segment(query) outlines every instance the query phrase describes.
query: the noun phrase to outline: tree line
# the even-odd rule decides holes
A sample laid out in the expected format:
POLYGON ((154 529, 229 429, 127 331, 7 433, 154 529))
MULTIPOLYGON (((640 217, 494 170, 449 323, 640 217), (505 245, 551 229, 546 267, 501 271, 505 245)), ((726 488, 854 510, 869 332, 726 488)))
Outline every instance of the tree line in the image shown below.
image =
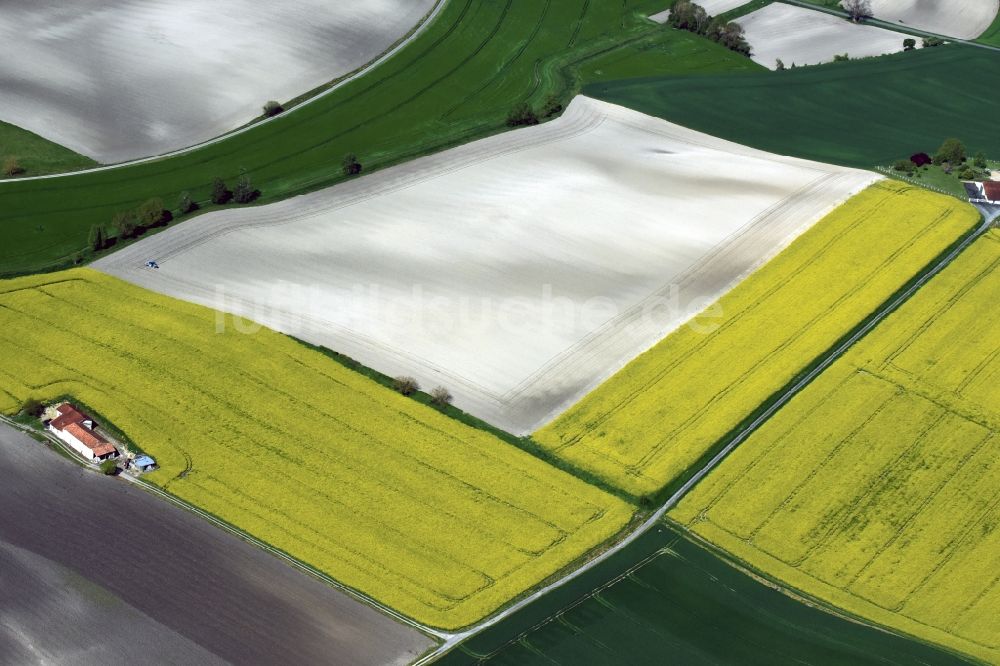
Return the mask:
POLYGON ((747 56, 751 55, 751 46, 746 40, 743 27, 737 23, 724 21, 711 16, 701 5, 686 0, 682 0, 674 5, 670 12, 667 24, 674 28, 691 32, 703 36, 724 46, 729 49, 747 56))

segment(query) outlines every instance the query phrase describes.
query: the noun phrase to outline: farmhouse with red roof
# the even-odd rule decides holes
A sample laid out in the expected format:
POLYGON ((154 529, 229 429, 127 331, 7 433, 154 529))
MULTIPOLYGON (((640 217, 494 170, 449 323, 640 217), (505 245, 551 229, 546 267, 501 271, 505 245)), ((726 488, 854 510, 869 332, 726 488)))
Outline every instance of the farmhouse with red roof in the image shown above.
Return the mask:
POLYGON ((118 453, 117 449, 102 437, 94 432, 95 423, 92 418, 81 412, 69 403, 63 403, 56 408, 58 416, 49 423, 48 428, 61 440, 70 446, 88 460, 105 460, 117 457, 118 453))

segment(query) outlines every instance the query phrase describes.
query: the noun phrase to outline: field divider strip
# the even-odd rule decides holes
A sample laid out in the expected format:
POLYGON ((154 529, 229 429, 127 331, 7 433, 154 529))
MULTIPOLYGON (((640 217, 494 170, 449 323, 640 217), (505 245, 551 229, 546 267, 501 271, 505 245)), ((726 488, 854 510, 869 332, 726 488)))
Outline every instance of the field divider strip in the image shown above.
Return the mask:
POLYGON ((993 220, 1000 216, 1000 206, 977 207, 982 214, 982 223, 968 233, 927 266, 904 287, 872 313, 844 339, 822 355, 807 372, 781 391, 754 419, 744 426, 696 472, 668 497, 664 503, 632 532, 585 564, 491 617, 464 631, 451 634, 439 648, 416 661, 413 666, 428 664, 456 647, 465 640, 500 622, 549 592, 566 584, 625 548, 663 520, 666 514, 698 483, 716 467, 738 446, 745 441, 785 405, 886 318, 897 310, 924 285, 948 266, 971 245, 991 228, 993 220))

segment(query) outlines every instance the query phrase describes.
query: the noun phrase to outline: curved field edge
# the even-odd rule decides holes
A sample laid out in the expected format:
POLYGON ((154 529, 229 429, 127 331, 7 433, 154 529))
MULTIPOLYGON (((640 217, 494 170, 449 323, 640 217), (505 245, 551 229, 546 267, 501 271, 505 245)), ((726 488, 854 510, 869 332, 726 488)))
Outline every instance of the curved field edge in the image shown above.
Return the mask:
POLYGON ((997 408, 1000 362, 990 331, 996 331, 997 317, 990 305, 1000 293, 1000 234, 995 231, 980 239, 759 430, 686 497, 669 517, 766 574, 849 612, 992 663, 1000 661, 1000 589, 995 571, 1000 564, 1000 506, 997 493, 1000 482, 996 453, 1000 444, 1000 412, 997 408))
POLYGON ((97 164, 94 160, 46 139, 34 133, 11 124, 0 121, 0 165, 5 171, 0 173, 0 181, 10 178, 26 177, 86 169, 97 164), (6 176, 6 161, 13 158, 20 169, 12 176, 6 176))
POLYGON ((488 615, 617 534, 630 519, 632 507, 481 431, 475 430, 385 388, 290 339, 265 329, 247 329, 207 309, 161 297, 84 268, 0 283, 1 356, 0 409, 12 413, 28 395, 44 399, 71 393, 95 408, 162 464, 150 478, 156 485, 424 625, 449 629, 467 626, 488 615))
POLYGON ((546 451, 637 497, 654 498, 677 479, 689 475, 727 434, 886 300, 945 249, 970 230, 980 216, 974 208, 955 199, 893 181, 881 181, 848 201, 796 240, 787 249, 732 290, 702 316, 668 336, 533 436, 546 451))
POLYGON ((629 0, 613 5, 582 0, 554 0, 544 3, 515 2, 477 3, 467 0, 449 0, 423 31, 385 62, 317 100, 225 140, 182 155, 121 168, 49 179, 0 183, 0 273, 9 275, 66 266, 74 253, 84 250, 90 226, 109 223, 114 214, 157 196, 172 208, 183 191, 208 207, 210 185, 215 176, 233 181, 244 168, 262 192, 261 204, 327 186, 346 178, 339 167, 346 152, 357 153, 367 172, 505 130, 505 120, 512 107, 524 99, 540 108, 551 95, 567 101, 576 82, 565 68, 576 58, 603 51, 627 38, 659 29, 643 17, 655 0, 629 0), (461 107, 452 108, 458 99, 465 99, 461 107))
POLYGON ((664 521, 621 552, 561 590, 554 591, 517 614, 460 644, 435 662, 449 666, 502 663, 533 664, 569 663, 590 664, 676 663, 747 664, 751 663, 835 665, 844 664, 964 664, 968 661, 925 642, 901 636, 786 589, 671 521, 664 521), (726 616, 725 631, 719 632, 718 617, 726 616))
POLYGON ((862 168, 890 164, 918 152, 933 153, 947 137, 961 138, 974 154, 1000 155, 1000 139, 984 109, 1000 106, 1000 87, 979 84, 983 74, 1000 68, 1000 53, 965 45, 948 45, 877 58, 776 72, 686 77, 650 77, 584 85, 583 94, 655 115, 696 130, 770 152, 862 168))

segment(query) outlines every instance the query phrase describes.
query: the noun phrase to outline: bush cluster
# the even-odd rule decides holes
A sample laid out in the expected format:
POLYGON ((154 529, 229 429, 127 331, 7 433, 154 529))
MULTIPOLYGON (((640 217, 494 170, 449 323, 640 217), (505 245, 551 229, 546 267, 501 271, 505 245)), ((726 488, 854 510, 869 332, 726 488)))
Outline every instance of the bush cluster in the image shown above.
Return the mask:
POLYGON ((672 27, 704 36, 724 46, 729 49, 747 56, 751 55, 751 47, 745 38, 744 30, 738 23, 722 21, 711 16, 701 5, 686 0, 682 0, 673 6, 667 23, 672 27))

